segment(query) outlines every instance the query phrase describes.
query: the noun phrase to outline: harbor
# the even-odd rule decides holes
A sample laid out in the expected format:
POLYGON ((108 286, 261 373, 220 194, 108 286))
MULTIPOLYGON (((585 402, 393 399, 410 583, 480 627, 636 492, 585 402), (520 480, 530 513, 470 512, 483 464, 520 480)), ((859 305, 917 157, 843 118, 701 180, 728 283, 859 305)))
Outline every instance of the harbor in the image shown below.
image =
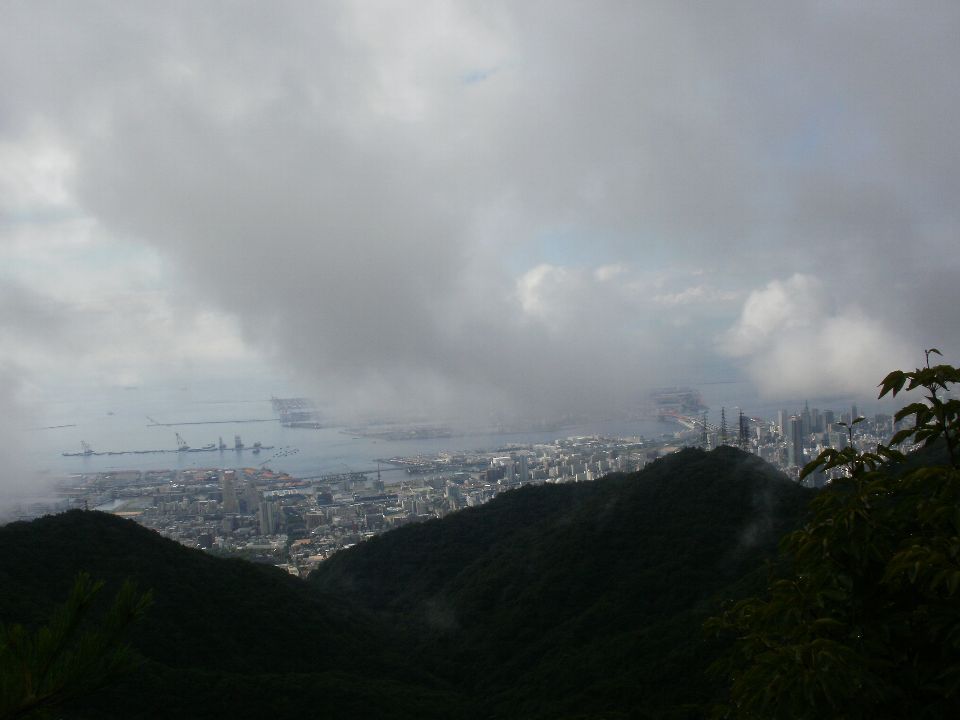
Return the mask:
POLYGON ((124 455, 144 455, 218 452, 222 453, 228 451, 241 452, 248 450, 257 455, 264 450, 272 450, 276 446, 270 445, 264 445, 259 441, 248 447, 244 445, 239 435, 235 435, 233 447, 225 445, 221 436, 218 443, 213 443, 195 448, 188 445, 179 433, 175 433, 177 448, 134 450, 110 451, 96 451, 85 441, 81 441, 81 450, 77 452, 63 452, 61 456, 68 457, 113 456, 124 455))
MULTIPOLYGON (((402 421, 375 424, 339 423, 329 417, 323 428, 305 430, 293 423, 304 422, 293 413, 310 411, 293 402, 278 409, 287 411, 283 422, 233 423, 236 419, 268 418, 275 413, 269 387, 249 386, 231 396, 236 389, 227 384, 205 389, 207 396, 185 398, 164 388, 141 387, 134 392, 118 388, 105 401, 94 403, 73 396, 49 398, 38 408, 36 429, 29 431, 26 450, 34 467, 45 476, 66 476, 78 472, 158 471, 171 468, 186 469, 216 466, 222 469, 259 465, 265 461, 297 476, 349 472, 376 467, 377 460, 422 457, 429 462, 409 474, 410 462, 382 464, 385 483, 404 481, 424 470, 430 475, 429 459, 443 452, 454 454, 500 448, 510 444, 551 443, 558 437, 600 434, 607 436, 656 436, 666 430, 656 419, 597 420, 556 430, 536 426, 525 431, 503 432, 498 428, 462 428, 453 423, 402 421), (445 429, 452 432, 402 432, 411 428, 445 429), (350 431, 367 428, 380 437, 365 437, 350 431), (189 449, 180 450, 175 440, 178 431, 189 449), (243 451, 236 452, 235 435, 242 436, 243 451), (253 453, 253 439, 261 442, 261 453, 253 453), (224 420, 218 425, 186 424, 224 420), (222 436, 225 446, 221 453, 217 435, 222 436), (67 426, 40 430, 39 426, 67 426), (296 454, 283 448, 299 448, 296 454)), ((283 394, 285 399, 298 397, 292 392, 283 394)))

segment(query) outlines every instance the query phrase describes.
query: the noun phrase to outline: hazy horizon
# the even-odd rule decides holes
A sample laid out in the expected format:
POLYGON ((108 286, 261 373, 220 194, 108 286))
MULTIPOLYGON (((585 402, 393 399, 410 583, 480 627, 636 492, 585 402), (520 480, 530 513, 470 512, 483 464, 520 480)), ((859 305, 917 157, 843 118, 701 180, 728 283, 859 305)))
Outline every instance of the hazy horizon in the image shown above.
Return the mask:
MULTIPOLYGON (((6 2, 0 12, 0 428, 10 443, 28 443, 21 430, 46 422, 37 399, 130 386, 198 388, 211 382, 269 384, 315 398, 338 417, 378 412, 433 417, 535 417, 627 409, 653 387, 732 380, 765 404, 805 397, 871 398, 887 370, 921 364, 924 347, 938 346, 954 364, 960 349, 958 222, 960 6, 948 2, 734 4, 511 2, 50 3, 6 2)), ((10 476, 30 470, 14 458, 10 476)))

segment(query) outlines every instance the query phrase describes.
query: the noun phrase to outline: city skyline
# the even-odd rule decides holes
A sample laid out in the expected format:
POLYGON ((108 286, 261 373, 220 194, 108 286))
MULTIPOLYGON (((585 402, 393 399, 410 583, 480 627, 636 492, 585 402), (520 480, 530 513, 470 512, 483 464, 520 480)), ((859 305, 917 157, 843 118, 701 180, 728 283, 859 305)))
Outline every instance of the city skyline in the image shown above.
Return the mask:
MULTIPOLYGON (((497 446, 484 449, 447 449, 425 455, 414 443, 406 445, 411 455, 377 458, 375 471, 356 468, 310 474, 288 472, 281 453, 261 463, 222 447, 220 465, 158 470, 82 470, 56 482, 55 499, 21 504, 8 518, 29 518, 49 512, 81 508, 113 513, 134 520, 184 545, 270 563, 303 577, 332 554, 378 534, 414 522, 421 522, 487 503, 501 493, 532 485, 594 482, 611 473, 634 473, 659 458, 693 446, 712 451, 727 444, 760 457, 799 483, 818 488, 846 472, 841 468, 799 479, 800 469, 826 448, 842 449, 851 443, 860 451, 872 452, 895 432, 894 417, 880 413, 871 418, 860 417, 856 404, 848 410, 821 410, 807 406, 800 412, 779 411, 776 419, 753 418, 738 412, 735 424, 703 425, 699 417, 678 415, 658 428, 663 431, 649 437, 561 436, 551 442, 515 443, 505 436, 497 446), (382 466, 402 471, 384 480, 382 466)), ((457 447, 458 437, 452 437, 450 448, 457 447)))
MULTIPOLYGON (((948 3, 863 8, 809 2, 693 8, 655 1, 638 3, 305 3, 201 5, 186 3, 7 3, 0 11, 0 433, 14 446, 31 446, 29 428, 49 425, 41 399, 104 397, 123 387, 163 388, 173 399, 213 385, 275 384, 318 399, 337 417, 401 414, 429 417, 550 416, 620 410, 652 387, 734 380, 750 388, 742 404, 818 396, 868 400, 886 371, 921 365, 923 348, 938 346, 949 360, 960 352, 957 237, 960 143, 952 123, 960 110, 956 78, 960 9, 948 3)), ((34 469, 20 458, 9 473, 19 477, 34 469)))

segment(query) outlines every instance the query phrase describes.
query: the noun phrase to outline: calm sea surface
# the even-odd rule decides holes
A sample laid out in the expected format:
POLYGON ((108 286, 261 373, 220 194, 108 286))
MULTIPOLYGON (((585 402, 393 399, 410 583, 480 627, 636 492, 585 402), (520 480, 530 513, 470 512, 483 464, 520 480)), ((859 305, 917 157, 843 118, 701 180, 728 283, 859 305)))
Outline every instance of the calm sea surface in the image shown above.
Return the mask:
MULTIPOLYGON (((138 470, 201 467, 249 467, 267 463, 273 469, 301 476, 377 469, 377 459, 449 451, 494 450, 510 444, 550 443, 559 438, 588 435, 659 437, 678 428, 651 419, 638 421, 600 421, 554 431, 499 434, 470 433, 447 438, 393 441, 357 437, 341 427, 314 429, 285 428, 275 419, 270 399, 270 387, 220 383, 174 390, 142 387, 128 390, 117 388, 40 400, 25 421, 26 446, 15 450, 26 454, 30 465, 45 474, 56 475, 126 469, 138 470), (84 440, 96 451, 175 450, 177 431, 192 448, 219 443, 221 437, 229 449, 223 452, 176 453, 63 457, 62 452, 79 452, 84 440), (232 449, 237 434, 248 448, 256 441, 274 448, 255 454, 249 449, 237 453, 232 449), (173 427, 153 425, 148 418, 160 423, 179 423, 173 427), (178 424, 215 421, 219 424, 178 424), (258 420, 262 422, 231 422, 237 420, 258 420)), ((802 408, 801 402, 772 405, 763 404, 744 383, 708 385, 700 388, 710 408, 709 421, 719 425, 721 405, 726 407, 728 424, 735 428, 737 405, 748 415, 772 418, 780 405, 792 411, 802 408)), ((384 466, 386 481, 403 477, 403 470, 384 466)), ((823 402, 820 407, 843 409, 847 402, 838 399, 835 403, 823 402)))
MULTIPOLYGON (((300 476, 377 469, 377 459, 448 451, 494 450, 510 444, 550 443, 559 438, 593 434, 656 437, 677 428, 654 421, 602 421, 546 432, 526 432, 501 434, 469 433, 446 438, 393 441, 358 437, 341 427, 305 429, 283 427, 275 418, 268 393, 248 398, 199 397, 195 390, 172 393, 141 389, 113 390, 96 397, 49 400, 39 404, 33 417, 40 423, 27 429, 27 451, 31 465, 44 474, 57 475, 127 469, 139 470, 202 467, 249 467, 267 463, 271 468, 300 476), (222 441, 229 447, 226 451, 63 457, 62 452, 79 452, 83 440, 96 451, 175 450, 177 432, 193 449, 222 441), (274 448, 255 455, 249 448, 255 441, 274 448), (233 451, 234 435, 240 435, 247 449, 239 452, 233 451), (148 417, 159 423, 179 423, 171 427, 153 425, 148 417), (214 421, 218 424, 179 424, 214 421), (258 420, 262 422, 231 422, 237 420, 258 420)), ((384 465, 385 480, 399 479, 405 471, 384 465)))

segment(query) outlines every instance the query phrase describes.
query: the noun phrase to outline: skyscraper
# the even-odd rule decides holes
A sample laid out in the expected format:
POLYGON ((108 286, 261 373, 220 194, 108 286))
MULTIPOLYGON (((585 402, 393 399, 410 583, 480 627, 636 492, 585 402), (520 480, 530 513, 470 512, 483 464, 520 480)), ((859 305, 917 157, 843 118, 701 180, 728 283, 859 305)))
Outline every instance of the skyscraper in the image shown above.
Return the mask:
POLYGON ((803 452, 804 446, 804 437, 802 425, 802 419, 794 415, 790 420, 789 465, 802 468, 804 464, 804 456, 803 452))
POLYGON ((239 513, 239 504, 235 488, 233 482, 235 475, 234 471, 221 471, 222 495, 223 512, 233 514, 239 513))
POLYGON ((265 499, 260 502, 258 511, 260 527, 260 534, 267 535, 275 534, 277 530, 277 518, 276 509, 273 503, 265 499))

